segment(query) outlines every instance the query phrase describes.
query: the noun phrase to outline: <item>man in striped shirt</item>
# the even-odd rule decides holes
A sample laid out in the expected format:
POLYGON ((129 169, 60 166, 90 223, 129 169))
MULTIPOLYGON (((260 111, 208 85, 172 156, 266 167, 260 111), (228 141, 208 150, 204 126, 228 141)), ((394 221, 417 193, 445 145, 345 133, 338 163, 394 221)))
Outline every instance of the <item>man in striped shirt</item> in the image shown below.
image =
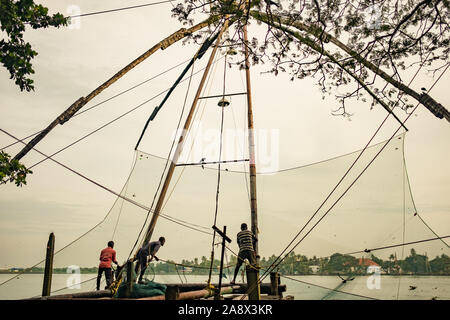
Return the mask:
POLYGON ((237 235, 237 241, 240 251, 239 249, 238 259, 234 274, 234 277, 230 284, 234 284, 238 273, 241 266, 245 259, 247 259, 251 265, 255 265, 256 261, 255 251, 254 249, 254 245, 257 240, 253 232, 247 229, 247 224, 242 222, 241 227, 241 231, 237 235))

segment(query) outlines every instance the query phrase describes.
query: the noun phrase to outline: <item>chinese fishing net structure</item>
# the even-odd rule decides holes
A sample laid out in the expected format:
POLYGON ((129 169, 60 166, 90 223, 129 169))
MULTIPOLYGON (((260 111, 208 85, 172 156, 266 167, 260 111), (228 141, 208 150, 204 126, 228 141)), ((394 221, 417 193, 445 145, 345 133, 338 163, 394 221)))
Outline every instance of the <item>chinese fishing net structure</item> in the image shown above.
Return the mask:
MULTIPOLYGON (((272 269, 280 271, 283 283, 296 288, 292 294, 297 299, 450 299, 446 281, 427 280, 431 275, 436 276, 447 273, 449 266, 440 265, 450 253, 447 235, 437 235, 425 222, 415 208, 405 164, 403 148, 405 135, 398 135, 392 139, 353 153, 305 166, 257 174, 259 223, 259 250, 262 260, 261 278, 272 269), (305 273, 299 273, 298 265, 303 265, 305 273), (316 273, 326 276, 327 281, 314 275, 316 273)), ((226 225, 233 240, 242 222, 248 222, 249 202, 247 162, 222 164, 220 171, 220 196, 217 202, 217 165, 211 164, 177 166, 152 239, 163 235, 168 241, 162 250, 169 252, 171 245, 186 253, 184 257, 174 257, 173 261, 210 255, 216 204, 220 213, 216 217, 216 226, 226 225)), ((54 254, 54 268, 94 267, 98 265, 99 253, 110 239, 114 241, 120 264, 131 258, 139 246, 152 215, 152 202, 158 192, 162 174, 169 160, 136 150, 133 168, 119 196, 102 221, 54 254)), ((36 297, 40 295, 42 283, 28 283, 27 274, 15 276, 0 286, 3 298, 7 298, 9 292, 25 286, 32 288, 36 297)), ((95 290, 95 275, 82 275, 82 283, 77 286, 78 291, 95 290)), ((52 294, 73 292, 73 288, 52 286, 52 294)), ((238 249, 236 243, 228 244, 227 257, 236 255, 238 249)), ((146 277, 155 279, 153 271, 149 266, 146 277)), ((43 268, 45 261, 33 266, 43 268)), ((161 283, 165 278, 155 277, 161 283)), ((215 271, 213 279, 218 279, 215 271)))

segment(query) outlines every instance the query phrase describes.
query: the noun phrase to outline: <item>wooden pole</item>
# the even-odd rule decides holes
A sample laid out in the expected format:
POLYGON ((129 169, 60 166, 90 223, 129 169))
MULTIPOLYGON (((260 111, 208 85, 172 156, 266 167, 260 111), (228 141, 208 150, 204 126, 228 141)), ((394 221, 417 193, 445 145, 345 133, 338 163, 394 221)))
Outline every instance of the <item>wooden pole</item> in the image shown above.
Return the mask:
POLYGON ((226 226, 224 226, 223 232, 218 229, 216 228, 218 227, 213 226, 213 228, 222 238, 222 243, 221 258, 219 276, 219 283, 217 288, 216 289, 215 300, 220 300, 220 295, 222 287, 222 282, 223 266, 226 241, 230 243, 231 243, 231 239, 230 238, 226 236, 226 226))
POLYGON ((85 97, 81 97, 60 115, 25 146, 13 159, 19 160, 24 156, 41 140, 55 127, 59 124, 63 124, 67 121, 79 110, 92 99, 108 87, 119 79, 125 74, 143 61, 158 50, 161 49, 163 50, 174 43, 199 30, 218 20, 218 16, 211 16, 210 18, 188 29, 182 28, 158 43, 130 63, 119 71, 113 76, 85 97))
POLYGON ((51 233, 47 244, 46 254, 46 258, 44 276, 42 295, 43 297, 50 296, 51 290, 52 274, 53 268, 54 248, 55 242, 55 238, 54 233, 51 233))
POLYGON ((112 294, 111 290, 98 290, 100 291, 79 292, 81 293, 66 294, 43 297, 26 299, 23 300, 46 300, 79 299, 88 299, 111 298, 112 294))
POLYGON ((163 204, 164 200, 166 194, 177 163, 179 157, 183 149, 184 144, 186 135, 190 127, 197 104, 208 74, 216 53, 219 44, 223 33, 228 27, 229 22, 230 21, 226 20, 223 25, 221 29, 217 38, 216 43, 214 47, 201 80, 189 113, 185 121, 184 127, 180 137, 163 185, 154 211, 146 235, 144 239, 144 243, 146 243, 150 240, 152 235, 163 204))
MULTIPOLYGON (((259 230, 258 230, 257 207, 256 175, 255 141, 254 136, 253 113, 251 88, 250 75, 250 69, 248 43, 247 24, 243 26, 244 39, 245 61, 246 81, 247 92, 248 124, 249 155, 250 161, 249 167, 250 181, 251 211, 251 229, 256 238, 258 239, 259 230)), ((257 287, 252 295, 253 300, 260 300, 260 294, 259 271, 258 269, 259 259, 258 241, 255 241, 254 247, 256 258, 256 275, 253 276, 254 271, 249 279, 249 272, 247 272, 247 280, 250 287, 257 287)))
POLYGON ((255 266, 249 265, 246 267, 246 271, 248 286, 248 290, 247 292, 249 301, 250 300, 260 300, 260 293, 259 272, 259 268, 255 268, 255 266))
MULTIPOLYGON (((220 264, 219 275, 219 281, 217 293, 215 297, 215 300, 220 300, 220 293, 222 286, 223 265, 225 248, 225 237, 223 237, 222 240, 221 260, 220 264)), ((226 226, 224 226, 223 233, 225 236, 226 234, 226 226)))
POLYGON ((165 300, 178 300, 180 293, 180 291, 178 285, 168 285, 166 289, 165 296, 165 300))
MULTIPOLYGON (((251 90, 250 71, 249 54, 247 45, 248 41, 247 28, 245 25, 243 28, 244 33, 245 51, 245 59, 246 81, 247 93, 248 123, 248 127, 249 153, 250 162, 249 166, 250 182, 251 204, 251 227, 252 231, 257 238, 259 232, 258 228, 257 211, 257 203, 256 180, 256 169, 255 144, 253 118, 252 95, 251 90)), ((254 245, 256 255, 258 256, 258 243, 254 245)))
POLYGON ((134 281, 132 274, 133 272, 133 264, 131 261, 127 261, 126 265, 127 271, 126 269, 127 274, 126 285, 126 289, 125 296, 128 298, 132 296, 134 281))
MULTIPOLYGON (((206 289, 202 289, 204 290, 201 290, 186 292, 179 293, 178 298, 178 300, 191 300, 204 298, 208 298, 215 294, 212 290, 206 289)), ((220 294, 230 294, 237 290, 241 289, 240 288, 239 286, 228 286, 222 288, 220 294)), ((141 298, 137 300, 165 300, 163 296, 157 296, 155 297, 141 298)))
POLYGON ((271 295, 278 296, 280 295, 279 288, 279 273, 277 272, 272 272, 270 273, 271 287, 271 295))

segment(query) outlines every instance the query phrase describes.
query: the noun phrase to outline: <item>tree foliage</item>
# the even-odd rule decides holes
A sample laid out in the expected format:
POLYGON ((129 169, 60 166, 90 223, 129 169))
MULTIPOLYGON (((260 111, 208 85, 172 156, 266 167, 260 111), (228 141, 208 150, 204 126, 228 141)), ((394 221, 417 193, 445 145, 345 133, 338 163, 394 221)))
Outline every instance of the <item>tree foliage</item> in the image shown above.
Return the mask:
MULTIPOLYGON (((367 275, 367 265, 361 264, 361 260, 353 256, 339 253, 335 253, 329 257, 308 257, 291 251, 277 268, 278 272, 284 275, 303 275, 314 274, 327 275, 348 274, 367 275)), ((372 254, 364 260, 370 260, 379 265, 384 273, 396 275, 400 274, 427 275, 450 275, 450 258, 444 254, 437 256, 430 261, 426 255, 417 254, 413 248, 411 254, 403 259, 397 260, 392 253, 388 260, 384 260, 372 254)), ((203 256, 200 262, 198 258, 191 260, 183 260, 176 267, 174 261, 152 263, 149 273, 162 274, 180 274, 186 272, 190 274, 203 275, 209 275, 210 260, 203 256)), ((277 256, 271 254, 270 258, 262 257, 260 263, 262 270, 268 270, 277 260, 277 256)), ((224 265, 224 274, 233 273, 237 260, 236 256, 231 256, 224 265)), ((213 265, 213 271, 215 274, 219 271, 220 261, 215 259, 213 265)))
POLYGON ((31 174, 33 172, 28 169, 16 159, 12 159, 8 154, 3 151, 0 151, 0 184, 5 184, 8 182, 14 182, 17 186, 21 186, 26 183, 26 178, 27 174, 31 174))
POLYGON ((48 15, 48 8, 41 5, 35 4, 33 0, 20 0, 16 1, 10 0, 0 0, 0 16, 1 30, 6 32, 7 38, 0 40, 0 61, 10 74, 10 79, 14 80, 15 84, 19 86, 21 91, 25 90, 28 91, 34 90, 33 80, 29 76, 34 73, 31 61, 38 53, 34 51, 30 43, 24 41, 24 34, 27 25, 34 29, 45 28, 51 26, 55 27, 66 26, 68 22, 68 18, 59 13, 48 15))
POLYGON ((245 2, 223 1, 205 2, 201 0, 187 0, 173 9, 173 15, 186 24, 193 23, 198 14, 213 14, 227 16, 238 21, 234 25, 235 31, 230 31, 230 44, 247 45, 251 52, 251 59, 254 64, 263 63, 270 65, 268 71, 276 75, 280 72, 287 72, 292 80, 314 77, 324 95, 334 93, 339 105, 334 114, 349 116, 345 106, 348 99, 357 99, 364 102, 370 97, 372 105, 380 104, 389 109, 398 107, 410 113, 414 105, 408 101, 411 97, 420 102, 433 112, 431 105, 424 104, 422 94, 410 89, 404 78, 407 68, 413 71, 424 68, 434 76, 437 71, 445 69, 449 64, 448 58, 449 48, 448 0, 282 0, 277 4, 270 0, 245 2), (252 19, 266 26, 265 37, 253 38, 247 44, 243 41, 242 28, 252 19))

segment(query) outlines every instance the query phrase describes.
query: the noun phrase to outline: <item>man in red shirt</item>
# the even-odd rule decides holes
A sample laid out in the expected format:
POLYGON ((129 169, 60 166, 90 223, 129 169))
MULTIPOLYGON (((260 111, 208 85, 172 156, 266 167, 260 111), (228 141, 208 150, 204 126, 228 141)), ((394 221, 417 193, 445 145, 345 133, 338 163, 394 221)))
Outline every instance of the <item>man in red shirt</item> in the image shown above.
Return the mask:
POLYGON ((100 256, 100 261, 97 279, 97 290, 100 290, 100 283, 103 271, 104 273, 105 271, 105 276, 107 285, 105 289, 108 289, 110 287, 111 283, 112 274, 111 269, 111 262, 113 262, 117 265, 119 264, 118 263, 116 259, 116 252, 113 248, 114 244, 113 240, 108 242, 108 247, 102 250, 100 256))

